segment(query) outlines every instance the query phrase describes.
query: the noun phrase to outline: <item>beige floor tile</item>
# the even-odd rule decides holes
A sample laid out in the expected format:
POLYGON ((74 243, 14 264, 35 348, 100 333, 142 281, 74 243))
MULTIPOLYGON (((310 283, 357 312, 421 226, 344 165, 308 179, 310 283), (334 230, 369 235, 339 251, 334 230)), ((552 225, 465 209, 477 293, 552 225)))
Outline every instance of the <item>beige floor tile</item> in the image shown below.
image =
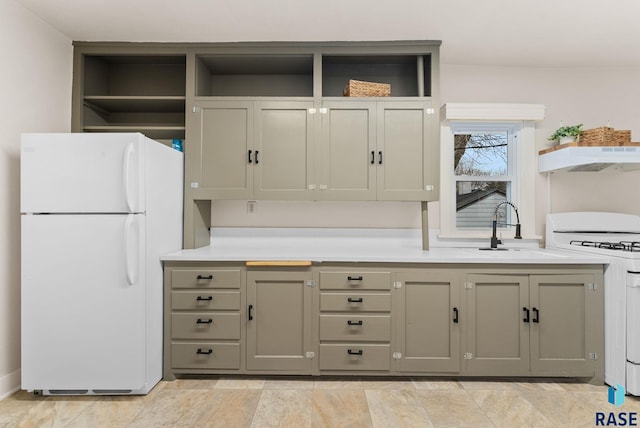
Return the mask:
POLYGON ((605 385, 593 385, 588 383, 578 382, 558 382, 557 384, 565 390, 568 391, 588 391, 595 392, 602 391, 606 392, 609 386, 605 385))
POLYGON ((391 380, 387 381, 383 380, 372 380, 362 379, 362 385, 365 390, 409 390, 413 391, 416 389, 410 379, 404 380, 391 380))
POLYGON ((424 409, 415 395, 415 391, 405 390, 391 390, 387 389, 377 390, 365 390, 373 427, 387 427, 391 428, 410 427, 431 427, 433 426, 424 409))
POLYGON ((133 421, 143 410, 147 402, 140 397, 100 397, 102 398, 82 412, 68 424, 64 428, 83 428, 90 427, 94 428, 103 427, 128 427, 133 421))
POLYGON ((286 390, 275 389, 271 390, 263 390, 250 427, 262 428, 260 427, 294 427, 299 428, 311 426, 312 406, 312 390, 286 390))
POLYGON ((470 390, 468 392, 480 408, 496 427, 547 427, 552 428, 554 425, 530 403, 521 396, 517 390, 470 390))
POLYGON ((536 381, 534 382, 514 382, 513 387, 518 390, 535 391, 557 391, 562 392, 566 391, 562 386, 554 382, 548 382, 536 381))
POLYGON ((260 398, 262 391, 254 389, 237 389, 233 390, 215 390, 206 392, 204 401, 200 413, 196 418, 193 426, 201 428, 208 427, 216 427, 225 428, 230 427, 237 428, 250 426, 252 420, 260 398))
MULTIPOLYGON (((88 408, 95 404, 94 397, 51 397, 39 402, 22 415, 15 422, 15 427, 61 427, 65 426, 88 408)), ((100 396, 95 399, 100 400, 100 396)))
POLYGON ((412 382, 413 385, 416 390, 450 390, 461 389, 462 387, 458 381, 446 380, 427 380, 413 379, 412 382))
POLYGON ((291 390, 306 389, 314 389, 314 381, 309 379, 297 379, 272 380, 270 379, 265 381, 263 388, 266 389, 287 389, 291 390))
POLYGON ((186 389, 203 390, 213 389, 216 385, 218 379, 174 379, 176 380, 164 382, 164 390, 186 389))
POLYGON ((594 415, 597 412, 630 412, 634 411, 640 413, 640 400, 636 397, 626 396, 625 401, 622 406, 616 407, 608 402, 608 394, 607 389, 603 391, 578 391, 570 392, 571 396, 580 401, 582 405, 589 408, 594 415))
POLYGON ((367 400, 364 390, 350 389, 339 390, 323 389, 318 389, 313 391, 313 396, 312 427, 368 427, 372 426, 367 400))
POLYGON ((512 390, 517 388, 514 382, 499 381, 473 380, 467 380, 465 381, 461 381, 459 382, 464 389, 469 390, 512 390))
POLYGON ((202 407, 206 399, 206 395, 207 391, 195 390, 162 390, 151 399, 146 402, 144 408, 133 421, 132 426, 137 427, 192 427, 196 419, 202 411, 202 407))
POLYGON ((589 406, 583 405, 580 400, 573 396, 573 394, 559 391, 520 391, 521 396, 529 402, 555 426, 577 427, 594 425, 594 413, 589 406))
POLYGON ((421 404, 426 411, 429 418, 435 427, 468 427, 473 428, 490 427, 494 426, 489 419, 485 415, 467 391, 460 389, 452 389, 450 390, 417 390, 416 393, 421 404))
POLYGON ((354 379, 355 380, 335 380, 316 379, 314 382, 314 389, 363 389, 363 385, 362 381, 354 379))
POLYGON ((221 378, 216 382, 215 389, 261 389, 264 387, 265 381, 264 379, 252 379, 230 378, 221 378))

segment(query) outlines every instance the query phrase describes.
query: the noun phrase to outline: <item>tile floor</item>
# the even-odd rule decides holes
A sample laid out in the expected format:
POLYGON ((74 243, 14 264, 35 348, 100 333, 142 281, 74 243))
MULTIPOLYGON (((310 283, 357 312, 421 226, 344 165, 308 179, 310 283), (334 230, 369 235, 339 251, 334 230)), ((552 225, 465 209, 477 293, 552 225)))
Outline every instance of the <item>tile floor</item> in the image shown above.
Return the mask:
POLYGON ((110 427, 406 427, 596 427, 596 412, 640 412, 640 399, 627 396, 624 404, 617 409, 607 402, 607 387, 569 381, 541 381, 531 382, 509 381, 417 379, 400 380, 281 378, 244 379, 220 377, 209 379, 181 379, 171 382, 161 382, 146 396, 94 397, 38 397, 23 391, 18 392, 0 402, 0 427, 78 427, 85 428, 110 427))

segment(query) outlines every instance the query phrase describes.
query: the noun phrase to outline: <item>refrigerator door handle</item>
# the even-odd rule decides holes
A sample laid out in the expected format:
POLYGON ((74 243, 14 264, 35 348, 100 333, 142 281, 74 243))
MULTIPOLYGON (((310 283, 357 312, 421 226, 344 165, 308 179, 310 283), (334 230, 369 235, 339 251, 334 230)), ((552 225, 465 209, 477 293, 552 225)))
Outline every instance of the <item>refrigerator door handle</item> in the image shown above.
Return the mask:
POLYGON ((124 237, 125 271, 128 284, 132 286, 137 282, 137 271, 136 260, 132 261, 130 257, 137 257, 137 240, 136 243, 136 251, 131 251, 130 244, 131 239, 136 237, 136 234, 132 233, 131 231, 134 226, 135 215, 128 215, 124 227, 124 237))
POLYGON ((123 163, 123 178, 125 195, 126 203, 128 208, 128 212, 133 212, 133 203, 131 199, 130 184, 130 176, 131 160, 133 156, 135 148, 133 143, 131 143, 126 147, 123 163))

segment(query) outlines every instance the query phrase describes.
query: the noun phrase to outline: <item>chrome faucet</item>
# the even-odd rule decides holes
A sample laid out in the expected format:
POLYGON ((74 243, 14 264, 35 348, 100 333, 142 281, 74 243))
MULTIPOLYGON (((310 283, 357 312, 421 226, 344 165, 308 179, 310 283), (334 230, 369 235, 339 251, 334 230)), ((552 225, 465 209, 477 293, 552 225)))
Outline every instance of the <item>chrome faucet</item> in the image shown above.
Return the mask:
POLYGON ((515 234, 514 239, 522 239, 521 232, 521 226, 518 211, 515 205, 508 201, 503 201, 498 204, 495 209, 492 224, 492 233, 490 245, 490 249, 496 249, 499 247, 497 245, 503 242, 497 238, 498 213, 498 209, 503 205, 508 205, 512 207, 515 212, 516 216, 516 224, 500 223, 500 225, 511 226, 515 226, 515 234))

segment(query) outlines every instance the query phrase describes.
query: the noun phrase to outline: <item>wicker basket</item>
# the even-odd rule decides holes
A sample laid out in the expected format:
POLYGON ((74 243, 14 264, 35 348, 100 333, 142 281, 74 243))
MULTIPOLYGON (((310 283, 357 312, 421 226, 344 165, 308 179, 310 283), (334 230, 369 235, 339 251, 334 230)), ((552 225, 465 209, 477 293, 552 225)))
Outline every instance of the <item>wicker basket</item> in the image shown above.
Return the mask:
POLYGON ((388 97, 391 93, 391 84, 370 82, 355 80, 349 80, 349 82, 343 91, 343 96, 354 97, 388 97))
POLYGON ((584 146, 620 146, 629 145, 631 142, 631 130, 618 130, 608 127, 601 127, 583 131, 579 138, 579 145, 584 146))

